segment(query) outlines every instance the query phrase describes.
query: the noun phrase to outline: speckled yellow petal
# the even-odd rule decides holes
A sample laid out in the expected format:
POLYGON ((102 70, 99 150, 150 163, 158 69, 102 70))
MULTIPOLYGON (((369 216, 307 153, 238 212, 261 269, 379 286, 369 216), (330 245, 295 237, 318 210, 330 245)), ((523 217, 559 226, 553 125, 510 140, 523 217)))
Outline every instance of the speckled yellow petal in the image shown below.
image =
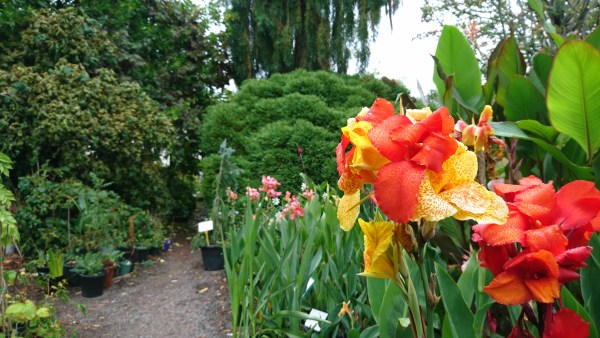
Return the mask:
POLYGON ((439 192, 465 181, 473 181, 477 174, 477 158, 475 153, 467 150, 466 146, 457 141, 458 145, 456 152, 443 163, 443 172, 435 174, 433 172, 430 176, 430 181, 435 192, 439 192))
POLYGON ((350 194, 345 194, 340 200, 338 207, 337 214, 340 226, 343 230, 348 231, 352 229, 360 211, 360 190, 358 190, 354 193, 350 194))
POLYGON ((377 222, 366 222, 359 218, 359 224, 364 234, 365 251, 364 249, 365 273, 373 276, 387 278, 394 278, 396 274, 392 260, 386 253, 389 247, 393 237, 395 227, 394 223, 385 221, 377 222))
POLYGON ((438 221, 453 215, 457 212, 456 208, 438 196, 433 189, 433 188, 429 179, 430 173, 433 174, 433 172, 428 171, 423 180, 419 188, 418 203, 414 211, 412 220, 418 220, 422 218, 431 221, 438 221))
POLYGON ((458 210, 454 217, 459 220, 473 219, 481 223, 486 223, 505 224, 508 213, 508 208, 503 200, 497 195, 474 181, 469 182, 464 182, 450 189, 440 193, 440 197, 453 205, 458 210))

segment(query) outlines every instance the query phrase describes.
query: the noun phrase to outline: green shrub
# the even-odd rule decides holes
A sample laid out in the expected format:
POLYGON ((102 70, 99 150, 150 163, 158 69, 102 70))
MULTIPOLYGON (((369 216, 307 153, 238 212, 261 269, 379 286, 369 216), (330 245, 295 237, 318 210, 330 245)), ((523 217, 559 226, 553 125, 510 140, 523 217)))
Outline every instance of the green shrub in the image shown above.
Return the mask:
POLYGON ((335 74, 323 71, 311 72, 304 70, 298 70, 287 74, 275 74, 268 79, 245 81, 238 92, 227 102, 220 103, 209 108, 203 118, 201 147, 204 154, 201 166, 204 175, 201 190, 204 197, 212 196, 213 183, 218 167, 211 155, 217 153, 222 140, 227 139, 228 143, 236 152, 232 160, 245 172, 240 178, 240 187, 249 184, 257 188, 263 175, 276 176, 282 184, 281 191, 298 192, 301 180, 298 174, 304 172, 316 182, 325 180, 334 185, 337 180, 335 165, 335 147, 339 141, 340 129, 346 122, 347 118, 355 116, 363 106, 370 106, 378 96, 394 101, 399 92, 409 92, 400 83, 389 79, 378 80, 371 76, 362 77, 335 74), (304 164, 303 168, 298 152, 298 147, 302 148, 304 164))
POLYGON ((253 165, 253 172, 276 177, 282 185, 281 191, 290 190, 299 191, 302 181, 300 173, 310 173, 311 179, 318 182, 335 181, 337 177, 335 154, 334 150, 339 140, 339 134, 317 126, 305 120, 288 120, 271 123, 266 125, 248 139, 249 159, 253 165), (302 148, 302 158, 301 158, 297 148, 302 148))

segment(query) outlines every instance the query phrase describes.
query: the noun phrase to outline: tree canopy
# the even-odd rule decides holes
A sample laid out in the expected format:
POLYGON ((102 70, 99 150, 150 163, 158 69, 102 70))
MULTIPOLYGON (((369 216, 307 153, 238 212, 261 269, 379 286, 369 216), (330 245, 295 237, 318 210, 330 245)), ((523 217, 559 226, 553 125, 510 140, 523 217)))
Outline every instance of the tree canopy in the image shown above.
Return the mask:
POLYGON ((229 62, 220 35, 210 31, 210 25, 217 21, 218 10, 198 7, 189 1, 154 0, 126 0, 115 2, 93 1, 36 1, 15 0, 0 3, 0 68, 3 79, 0 100, 0 112, 4 128, 10 131, 0 148, 15 159, 16 165, 11 175, 14 187, 17 178, 35 171, 39 165, 46 163, 70 169, 66 176, 86 180, 80 173, 93 169, 101 178, 114 183, 110 188, 119 192, 127 202, 181 217, 188 217, 195 204, 192 194, 194 177, 198 172, 200 118, 205 108, 220 97, 223 86, 228 82, 229 62), (161 165, 159 156, 168 161, 161 165), (157 198, 150 202, 146 197, 157 198))
POLYGON ((342 74, 347 72, 351 58, 356 57, 359 71, 365 71, 369 58, 369 38, 375 35, 381 19, 382 7, 390 15, 397 10, 400 0, 373 0, 369 1, 347 0, 292 0, 278 1, 256 0, 223 0, 228 7, 224 21, 227 33, 227 41, 230 48, 236 82, 262 75, 268 76, 275 73, 284 73, 300 68, 311 70, 332 70, 342 74))

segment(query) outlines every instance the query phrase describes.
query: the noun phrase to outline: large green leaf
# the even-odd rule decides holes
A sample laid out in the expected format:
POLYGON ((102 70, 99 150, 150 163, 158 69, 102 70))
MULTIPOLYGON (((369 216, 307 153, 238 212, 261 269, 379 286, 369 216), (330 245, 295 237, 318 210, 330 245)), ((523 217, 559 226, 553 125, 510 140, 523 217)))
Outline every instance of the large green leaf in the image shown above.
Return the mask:
POLYGON ((548 80, 547 105, 551 123, 557 130, 571 137, 586 151, 587 155, 591 159, 600 147, 600 75, 600 52, 587 42, 581 41, 574 41, 564 44, 558 51, 548 80))
POLYGON ((528 119, 516 122, 516 125, 523 130, 528 131, 539 136, 543 138, 543 140, 551 144, 555 144, 554 143, 559 134, 555 129, 550 126, 543 125, 536 120, 526 120, 528 119))
MULTIPOLYGON (((381 304, 378 323, 380 331, 380 338, 407 337, 412 337, 412 331, 409 324, 409 316, 408 307, 400 289, 392 282, 386 281, 384 284, 385 288, 381 300, 381 304)), ((367 283, 376 282, 371 285, 381 285, 376 278, 368 278, 367 283)), ((372 293, 369 293, 370 301, 372 293)))
POLYGON ((547 114, 544 96, 539 92, 531 81, 524 77, 519 75, 514 75, 511 79, 506 90, 504 108, 504 114, 507 120, 512 121, 518 121, 526 119, 537 120, 547 123, 547 114))
MULTIPOLYGON (((457 101, 463 102, 463 107, 474 114, 478 114, 482 111, 484 104, 481 82, 481 73, 473 51, 467 40, 457 27, 451 26, 444 26, 436 50, 435 56, 438 62, 437 66, 442 69, 446 77, 453 75, 454 79, 453 84, 457 91, 452 95, 458 95, 457 101)), ((447 91, 445 82, 446 78, 442 78, 436 68, 434 71, 434 80, 440 97, 444 97, 447 91)))
POLYGON ((586 39, 586 41, 594 46, 595 48, 600 50, 600 25, 594 29, 594 30, 586 39))
POLYGON ((597 233, 590 238, 589 244, 594 248, 589 258, 586 260, 587 266, 581 269, 581 290, 585 308, 590 315, 597 329, 600 324, 600 292, 598 292, 598 281, 600 281, 600 239, 597 233))
POLYGON ((552 64, 552 55, 543 53, 538 53, 533 56, 532 61, 532 68, 529 77, 540 93, 545 94, 546 91, 548 75, 549 75, 552 64))
POLYGON ((438 282, 444 307, 450 328, 454 337, 462 337, 467 338, 474 337, 473 325, 474 321, 474 317, 469 307, 467 306, 459 288, 452 278, 442 266, 436 263, 435 264, 435 268, 438 282))
POLYGON ((500 50, 495 65, 497 67, 498 81, 498 86, 497 90, 496 101, 502 106, 506 106, 506 93, 509 83, 514 75, 523 75, 525 72, 526 66, 524 58, 515 41, 514 37, 510 36, 506 40, 502 42, 500 50))
POLYGON ((577 178, 585 180, 593 180, 594 178, 591 168, 577 165, 570 161, 568 157, 560 150, 554 146, 541 139, 529 136, 514 123, 512 122, 490 122, 490 125, 494 130, 495 135, 503 137, 515 137, 521 139, 532 141, 543 150, 549 153, 573 173, 577 178))

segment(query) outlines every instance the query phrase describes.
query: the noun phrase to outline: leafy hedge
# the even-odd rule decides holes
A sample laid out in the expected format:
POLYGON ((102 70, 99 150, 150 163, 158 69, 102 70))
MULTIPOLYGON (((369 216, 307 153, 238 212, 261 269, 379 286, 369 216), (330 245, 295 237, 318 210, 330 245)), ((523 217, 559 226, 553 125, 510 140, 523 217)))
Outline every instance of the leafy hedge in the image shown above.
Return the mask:
POLYGON ((282 184, 282 191, 299 191, 302 180, 299 174, 303 172, 316 181, 335 183, 338 177, 335 168, 335 147, 339 141, 339 128, 346 123, 347 118, 354 116, 362 107, 371 105, 377 96, 394 100, 399 92, 409 92, 402 84, 388 79, 378 80, 370 76, 366 77, 339 75, 323 71, 313 72, 298 70, 291 73, 274 75, 268 79, 246 81, 229 101, 209 107, 203 119, 202 130, 202 141, 204 181, 201 188, 203 194, 208 200, 212 199, 212 182, 218 167, 214 158, 223 139, 236 151, 231 160, 244 170, 240 180, 240 186, 250 185, 257 186, 262 175, 275 176, 282 184))

